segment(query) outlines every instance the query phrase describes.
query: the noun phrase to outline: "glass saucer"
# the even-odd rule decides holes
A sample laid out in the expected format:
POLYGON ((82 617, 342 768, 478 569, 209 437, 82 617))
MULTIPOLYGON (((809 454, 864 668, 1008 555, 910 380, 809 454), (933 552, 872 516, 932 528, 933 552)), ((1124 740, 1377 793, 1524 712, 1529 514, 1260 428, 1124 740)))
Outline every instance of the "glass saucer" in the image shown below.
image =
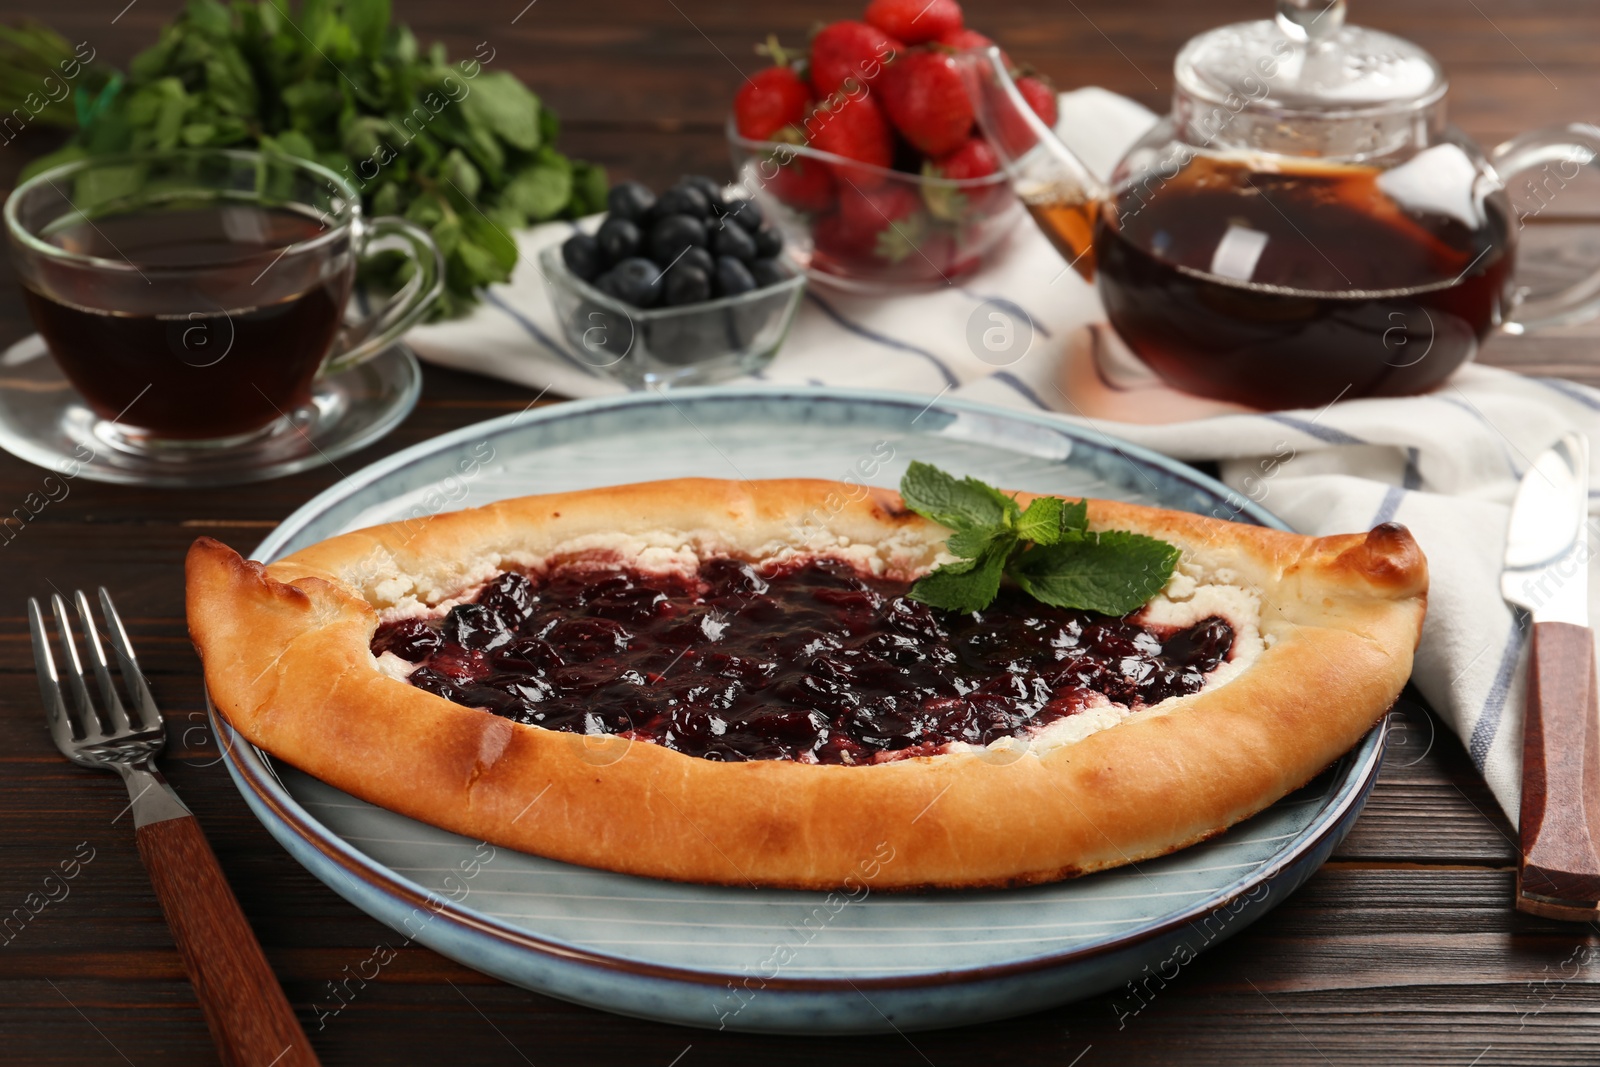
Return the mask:
POLYGON ((404 345, 396 345, 357 367, 321 378, 314 387, 312 403, 264 429, 227 446, 140 442, 133 434, 96 416, 49 356, 43 340, 35 333, 0 353, 0 448, 35 465, 59 472, 64 477, 123 484, 193 488, 238 484, 280 477, 331 462, 382 438, 412 412, 421 391, 421 369, 414 355, 404 345))

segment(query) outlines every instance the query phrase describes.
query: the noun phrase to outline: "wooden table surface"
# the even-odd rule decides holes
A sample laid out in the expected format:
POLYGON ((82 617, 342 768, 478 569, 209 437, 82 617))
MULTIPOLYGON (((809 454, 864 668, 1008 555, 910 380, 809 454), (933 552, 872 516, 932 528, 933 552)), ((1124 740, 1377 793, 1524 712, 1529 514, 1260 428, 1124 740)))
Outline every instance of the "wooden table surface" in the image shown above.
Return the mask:
MULTIPOLYGON (((1061 1065, 1286 1063, 1589 1064, 1600 1062, 1600 999, 1595 928, 1536 920, 1513 912, 1514 834, 1455 739, 1423 709, 1402 710, 1396 748, 1356 829, 1312 881, 1257 924, 1185 969, 1136 1015, 1121 1019, 1110 995, 1010 1021, 952 1031, 852 1040, 749 1037, 683 1029, 604 1014, 506 986, 418 947, 407 948, 320 1030, 311 1006, 393 934, 324 887, 289 858, 250 815, 221 766, 203 715, 200 674, 182 622, 181 557, 201 532, 246 549, 339 474, 327 468, 262 485, 199 493, 72 483, 70 495, 25 524, 6 518, 0 569, 0 916, 24 905, 62 862, 92 854, 59 900, 0 936, 0 1061, 9 1064, 206 1064, 216 1057, 134 847, 117 780, 71 767, 50 746, 39 711, 23 612, 24 597, 104 584, 117 595, 172 729, 166 772, 198 816, 325 1064, 634 1064, 661 1067, 743 1062, 952 1065, 996 1061, 1061 1065)), ((768 5, 715 0, 492 1, 394 0, 397 17, 463 55, 484 40, 564 118, 564 149, 660 186, 687 171, 728 174, 720 124, 755 42, 771 30, 796 43, 814 21, 858 15, 846 0, 768 5)), ((1452 74, 1454 120, 1485 144, 1546 122, 1600 119, 1600 5, 1590 0, 1397 0, 1354 4, 1354 18, 1422 42, 1452 74)), ((1184 39, 1216 23, 1263 16, 1267 0, 1031 0, 969 7, 969 20, 1065 87, 1098 83, 1164 109, 1173 52, 1184 39)), ((39 16, 119 64, 150 42, 179 0, 0 1, 0 17, 39 16)), ((523 390, 469 375, 429 370, 420 407, 389 439, 339 463, 346 472, 441 432, 527 405, 523 390)), ((1528 339, 1496 338, 1481 356, 1490 363, 1600 383, 1592 325, 1528 339)), ((38 487, 44 472, 0 453, 0 517, 38 487)), ((30 332, 10 277, 0 283, 0 344, 30 332)), ((8 187, 25 158, 52 146, 32 135, 0 148, 0 182, 8 187)))

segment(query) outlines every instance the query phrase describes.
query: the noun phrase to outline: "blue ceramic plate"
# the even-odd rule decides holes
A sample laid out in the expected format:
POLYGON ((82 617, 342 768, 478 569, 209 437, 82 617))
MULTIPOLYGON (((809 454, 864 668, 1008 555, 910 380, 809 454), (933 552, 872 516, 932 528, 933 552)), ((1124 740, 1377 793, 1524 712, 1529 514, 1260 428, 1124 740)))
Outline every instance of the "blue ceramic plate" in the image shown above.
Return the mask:
MULTIPOLYGON (((1158 974, 1169 980, 1207 946, 1237 932, 1301 884, 1348 831, 1375 780, 1384 744, 1381 726, 1314 783, 1212 841, 1156 861, 1046 886, 1002 892, 834 895, 673 884, 575 867, 462 838, 364 803, 271 759, 218 722, 230 771, 251 808, 289 852, 331 888, 397 931, 395 945, 410 939, 512 984, 610 1011, 702 1027, 792 1033, 853 1033, 945 1027, 1022 1014, 1158 974)), ((413 447, 342 481, 293 514, 255 552, 268 561, 342 531, 520 495, 690 475, 748 478, 807 475, 895 485, 912 457, 1001 485, 1069 495, 1086 494, 1210 512, 1226 493, 1218 483, 1158 455, 1052 419, 961 402, 865 392, 718 389, 568 403, 485 422, 413 447)), ((1281 527, 1271 515, 1251 505, 1244 519, 1281 527)), ((1135 1011, 1141 1002, 1129 990, 1117 1010, 1135 1011)))

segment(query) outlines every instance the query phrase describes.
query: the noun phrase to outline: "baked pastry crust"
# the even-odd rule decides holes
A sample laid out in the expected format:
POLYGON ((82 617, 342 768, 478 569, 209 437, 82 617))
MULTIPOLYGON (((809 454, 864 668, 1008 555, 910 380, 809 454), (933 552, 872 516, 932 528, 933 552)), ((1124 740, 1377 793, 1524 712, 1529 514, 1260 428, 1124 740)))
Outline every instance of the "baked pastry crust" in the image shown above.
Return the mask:
POLYGON ((861 879, 877 889, 1003 886, 1044 882, 1160 855, 1213 836, 1304 784, 1353 745, 1388 710, 1408 678, 1426 606, 1427 564, 1408 531, 1390 523, 1363 534, 1316 538, 1114 501, 1089 501, 1090 527, 1132 529, 1174 542, 1190 560, 1259 594, 1264 651, 1231 681, 1138 713, 1075 742, 1040 752, 1021 746, 923 756, 857 767, 785 761, 713 762, 647 742, 546 730, 455 704, 386 674, 368 649, 379 621, 465 597, 500 570, 611 558, 645 570, 683 569, 699 557, 843 557, 883 575, 911 579, 938 563, 948 531, 906 510, 895 493, 815 480, 730 481, 682 479, 520 499, 336 536, 265 567, 206 537, 194 543, 187 560, 188 623, 215 707, 251 742, 322 780, 380 806, 461 834, 576 864, 677 881, 829 889, 861 879))

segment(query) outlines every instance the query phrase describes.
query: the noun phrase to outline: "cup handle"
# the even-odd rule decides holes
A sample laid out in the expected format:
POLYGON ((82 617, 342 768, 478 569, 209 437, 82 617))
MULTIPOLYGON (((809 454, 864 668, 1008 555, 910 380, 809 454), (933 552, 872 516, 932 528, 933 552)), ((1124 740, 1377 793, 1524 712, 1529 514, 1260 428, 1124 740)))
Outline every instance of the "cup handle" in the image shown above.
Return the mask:
POLYGON ((363 259, 379 252, 399 251, 409 259, 414 268, 412 276, 378 308, 358 322, 347 325, 341 334, 336 351, 327 358, 319 373, 323 375, 341 372, 364 362, 390 346, 402 335, 421 320, 442 290, 444 267, 443 257, 428 232, 416 224, 397 216, 385 216, 369 220, 360 254, 363 259))
MULTIPOLYGON (((1585 123, 1573 123, 1534 130, 1501 144, 1491 152, 1491 164, 1509 191, 1515 178, 1528 174, 1526 185, 1539 206, 1518 219, 1519 228, 1554 200, 1558 193, 1579 176, 1584 167, 1595 165, 1600 156, 1600 127, 1585 123)), ((1548 327, 1572 324, 1600 314, 1600 265, 1583 279, 1555 293, 1536 298, 1519 297, 1502 328, 1515 336, 1548 327)))

